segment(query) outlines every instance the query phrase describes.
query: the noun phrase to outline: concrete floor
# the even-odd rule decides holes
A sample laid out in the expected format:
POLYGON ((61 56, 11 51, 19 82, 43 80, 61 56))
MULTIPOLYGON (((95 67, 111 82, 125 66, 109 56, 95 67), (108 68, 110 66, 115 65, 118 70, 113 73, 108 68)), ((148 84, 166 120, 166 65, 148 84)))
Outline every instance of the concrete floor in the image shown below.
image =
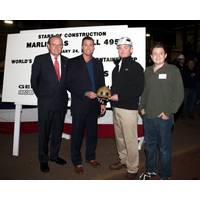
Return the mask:
MULTIPOLYGON (((21 134, 20 143, 20 153, 19 157, 12 156, 12 144, 13 136, 11 135, 0 134, 0 156, 1 160, 0 171, 0 180, 126 180, 125 174, 126 170, 112 171, 107 166, 118 159, 114 139, 98 139, 97 160, 101 162, 102 166, 95 169, 83 162, 85 173, 81 175, 74 173, 73 165, 70 160, 70 141, 63 139, 60 156, 67 160, 67 165, 61 166, 51 162, 49 162, 50 170, 49 174, 40 172, 39 165, 37 158, 37 133, 30 134, 21 134)), ((199 180, 200 178, 200 116, 196 114, 195 120, 188 119, 184 120, 179 119, 176 121, 173 133, 173 171, 172 180, 199 180)), ((143 149, 140 152, 140 172, 144 170, 144 154, 143 149)), ((83 144, 82 151, 84 157, 84 142, 83 144)), ((158 177, 154 178, 158 180, 158 177)))

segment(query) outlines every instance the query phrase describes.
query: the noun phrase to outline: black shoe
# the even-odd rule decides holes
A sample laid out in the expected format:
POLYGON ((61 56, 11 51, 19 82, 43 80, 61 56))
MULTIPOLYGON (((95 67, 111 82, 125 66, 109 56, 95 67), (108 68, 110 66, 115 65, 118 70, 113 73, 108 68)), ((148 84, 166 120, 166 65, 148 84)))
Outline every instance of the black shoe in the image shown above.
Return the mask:
POLYGON ((56 159, 50 159, 50 161, 55 162, 60 165, 65 165, 67 162, 63 159, 59 157, 56 159))
POLYGON ((40 170, 43 172, 49 172, 49 168, 48 163, 40 163, 40 170))
POLYGON ((112 170, 119 170, 123 168, 126 168, 126 165, 121 163, 122 162, 119 162, 109 165, 109 168, 112 170))
POLYGON ((79 165, 74 166, 74 169, 77 174, 83 174, 84 172, 83 166, 81 164, 79 165))
POLYGON ((89 160, 85 162, 89 163, 92 167, 96 168, 101 166, 101 164, 96 160, 89 160))
POLYGON ((130 180, 135 180, 137 176, 138 173, 131 173, 127 172, 126 174, 126 178, 130 180))

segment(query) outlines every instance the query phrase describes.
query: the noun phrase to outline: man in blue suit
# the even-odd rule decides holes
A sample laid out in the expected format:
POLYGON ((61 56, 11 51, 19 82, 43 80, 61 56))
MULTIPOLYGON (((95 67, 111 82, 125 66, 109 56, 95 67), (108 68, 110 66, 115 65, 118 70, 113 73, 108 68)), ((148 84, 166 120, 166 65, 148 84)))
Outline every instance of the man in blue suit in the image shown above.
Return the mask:
POLYGON ((79 174, 83 173, 82 159, 80 151, 85 128, 86 130, 86 151, 85 156, 86 162, 90 164, 93 167, 97 167, 101 165, 96 159, 97 135, 97 122, 98 116, 105 114, 106 110, 105 105, 100 104, 97 99, 96 90, 101 87, 105 85, 103 65, 100 61, 96 59, 92 56, 95 48, 93 38, 89 37, 84 37, 82 40, 82 55, 71 59, 69 63, 68 84, 69 90, 71 93, 72 100, 71 104, 72 124, 71 152, 71 158, 75 168, 75 172, 79 174))
POLYGON ((50 160, 58 164, 62 165, 67 164, 65 160, 59 157, 59 152, 61 144, 62 134, 63 129, 64 125, 64 120, 67 109, 68 100, 66 79, 67 75, 67 69, 68 59, 61 55, 63 45, 63 41, 59 35, 55 35, 48 39, 48 47, 49 53, 43 54, 35 57, 34 62, 32 66, 31 81, 31 85, 34 92, 37 97, 38 101, 38 109, 39 131, 39 156, 40 168, 42 172, 49 172, 48 159, 49 161, 48 152, 48 148, 49 138, 51 139, 50 148, 50 160))

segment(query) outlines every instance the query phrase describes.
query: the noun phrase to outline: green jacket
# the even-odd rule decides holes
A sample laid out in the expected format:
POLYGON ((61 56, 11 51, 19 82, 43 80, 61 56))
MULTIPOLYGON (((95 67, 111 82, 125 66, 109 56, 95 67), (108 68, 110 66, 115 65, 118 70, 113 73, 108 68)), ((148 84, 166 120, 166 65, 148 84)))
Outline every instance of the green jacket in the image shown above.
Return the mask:
POLYGON ((146 68, 145 73, 145 84, 143 93, 141 97, 140 108, 140 110, 144 109, 145 113, 145 116, 150 117, 156 117, 162 113, 163 112, 168 114, 168 115, 176 113, 182 102, 184 98, 184 92, 183 83, 179 69, 174 65, 170 65, 172 64, 165 63, 160 69, 155 72, 153 70, 154 65, 146 68))

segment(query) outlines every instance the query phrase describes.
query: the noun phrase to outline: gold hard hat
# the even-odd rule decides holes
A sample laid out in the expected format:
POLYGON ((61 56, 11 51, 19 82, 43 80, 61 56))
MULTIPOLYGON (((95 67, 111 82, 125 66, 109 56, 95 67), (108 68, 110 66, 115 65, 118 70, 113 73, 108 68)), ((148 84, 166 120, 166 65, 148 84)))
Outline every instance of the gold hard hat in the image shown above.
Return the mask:
POLYGON ((103 86, 104 87, 100 87, 97 91, 97 97, 103 99, 108 100, 111 96, 111 89, 110 91, 109 87, 103 86))

